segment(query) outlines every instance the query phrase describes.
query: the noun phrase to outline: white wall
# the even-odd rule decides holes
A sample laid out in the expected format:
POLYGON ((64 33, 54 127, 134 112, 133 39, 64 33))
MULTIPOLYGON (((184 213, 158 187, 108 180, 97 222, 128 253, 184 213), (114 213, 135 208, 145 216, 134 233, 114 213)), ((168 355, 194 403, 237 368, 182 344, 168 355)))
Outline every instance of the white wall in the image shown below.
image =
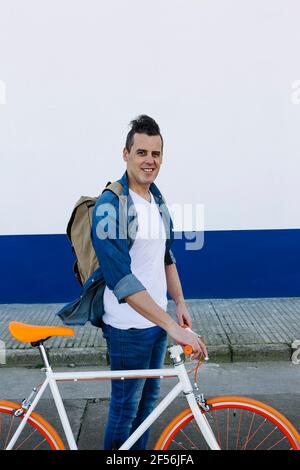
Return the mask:
POLYGON ((108 180, 119 178, 125 169, 121 156, 129 121, 142 112, 152 116, 159 122, 165 141, 165 161, 157 182, 170 203, 203 203, 205 207, 205 226, 207 230, 240 229, 299 228, 300 112, 299 85, 294 81, 300 78, 300 30, 299 26, 300 2, 295 0, 119 0, 0 0, 0 78, 2 85, 2 103, 0 107, 0 234, 63 233, 73 204, 80 194, 96 195, 108 180))

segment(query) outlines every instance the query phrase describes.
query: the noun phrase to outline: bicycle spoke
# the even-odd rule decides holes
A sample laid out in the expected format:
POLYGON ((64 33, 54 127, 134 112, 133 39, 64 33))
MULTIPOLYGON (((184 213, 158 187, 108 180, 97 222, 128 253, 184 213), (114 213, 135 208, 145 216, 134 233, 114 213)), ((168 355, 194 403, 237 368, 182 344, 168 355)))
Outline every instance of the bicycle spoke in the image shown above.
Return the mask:
POLYGON ((246 448, 249 442, 249 438, 250 434, 253 424, 254 418, 255 418, 255 414, 253 412, 253 414, 250 425, 247 436, 244 446, 243 445, 242 450, 246 450, 246 448))
POLYGON ((218 418, 218 414, 214 409, 214 412, 216 420, 216 426, 218 438, 218 442, 220 449, 221 447, 221 441, 220 434, 219 425, 218 418))
POLYGON ((273 430, 257 445, 254 450, 257 450, 259 446, 260 447, 276 430, 277 429, 278 429, 276 425, 273 430))
POLYGON ((180 430, 181 434, 183 434, 185 436, 188 441, 192 446, 192 448, 197 449, 195 450, 199 450, 195 443, 193 442, 191 438, 190 439, 188 435, 187 437, 187 435, 182 429, 180 430))
POLYGON ((186 450, 188 449, 182 444, 183 443, 177 442, 174 438, 172 441, 173 445, 174 444, 181 448, 181 449, 186 450))
POLYGON ((228 450, 228 444, 229 428, 229 407, 227 410, 226 426, 226 450, 228 450))
POLYGON ((33 448, 33 450, 37 450, 42 444, 46 442, 46 439, 43 439, 40 443, 33 448))
POLYGON ((243 410, 241 410, 240 413, 239 417, 238 426, 236 441, 236 450, 238 449, 238 445, 240 432, 242 419, 243 415, 243 410))
POLYGON ((287 439, 285 435, 283 438, 278 441, 266 450, 270 450, 272 449, 276 446, 283 441, 287 439))
MULTIPOLYGON (((265 418, 259 425, 257 428, 252 434, 247 441, 247 445, 248 445, 257 433, 258 431, 262 429, 265 424, 267 423, 267 419, 265 418)), ((242 450, 244 450, 243 447, 242 450)))
POLYGON ((15 450, 18 450, 23 444, 24 446, 25 441, 26 443, 30 437, 38 431, 35 429, 21 442, 15 450))
POLYGON ((7 445, 8 444, 11 431, 14 418, 14 415, 11 416, 11 417, 9 429, 6 439, 5 446, 4 444, 4 449, 6 449, 7 445))

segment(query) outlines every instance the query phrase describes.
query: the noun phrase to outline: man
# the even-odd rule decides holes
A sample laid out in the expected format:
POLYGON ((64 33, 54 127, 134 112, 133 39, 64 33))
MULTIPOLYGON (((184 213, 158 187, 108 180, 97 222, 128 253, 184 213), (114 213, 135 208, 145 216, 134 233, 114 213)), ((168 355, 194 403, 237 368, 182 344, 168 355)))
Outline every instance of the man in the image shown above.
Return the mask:
MULTIPOLYGON (((178 326, 182 324, 192 327, 191 319, 185 304, 180 281, 170 246, 172 241, 172 228, 171 221, 162 197, 154 182, 159 172, 163 157, 163 141, 159 127, 153 119, 143 114, 131 122, 131 129, 127 136, 123 157, 126 164, 126 172, 119 182, 122 186, 122 196, 120 197, 110 191, 104 191, 97 201, 94 211, 92 235, 93 243, 102 270, 106 285, 103 297, 104 308, 103 325, 103 333, 106 338, 111 370, 162 368, 165 354, 167 333, 178 343, 182 345, 191 344, 196 358, 201 352, 207 353, 205 346, 198 337, 178 326), (178 325, 167 312, 167 290, 175 302, 178 325), (122 216, 125 211, 121 197, 126 198, 127 220, 124 227, 122 216)), ((112 392, 104 445, 104 449, 117 449, 150 413, 159 394, 159 379, 112 380, 112 392)), ((146 431, 131 449, 145 449, 148 436, 146 431)))

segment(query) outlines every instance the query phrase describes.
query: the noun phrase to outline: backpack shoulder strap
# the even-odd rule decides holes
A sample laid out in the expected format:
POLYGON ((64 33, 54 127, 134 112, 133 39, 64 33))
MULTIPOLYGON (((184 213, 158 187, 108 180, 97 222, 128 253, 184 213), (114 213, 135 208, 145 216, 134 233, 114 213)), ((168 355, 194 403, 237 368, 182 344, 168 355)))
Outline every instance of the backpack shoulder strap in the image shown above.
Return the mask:
POLYGON ((110 182, 108 183, 103 191, 103 192, 107 190, 111 191, 119 197, 121 195, 123 188, 122 184, 117 181, 111 183, 110 182))
POLYGON ((122 184, 117 181, 116 181, 112 183, 110 182, 108 182, 105 188, 102 192, 103 194, 103 192, 108 190, 112 192, 118 197, 121 204, 124 207, 126 199, 126 196, 122 196, 123 187, 122 184))

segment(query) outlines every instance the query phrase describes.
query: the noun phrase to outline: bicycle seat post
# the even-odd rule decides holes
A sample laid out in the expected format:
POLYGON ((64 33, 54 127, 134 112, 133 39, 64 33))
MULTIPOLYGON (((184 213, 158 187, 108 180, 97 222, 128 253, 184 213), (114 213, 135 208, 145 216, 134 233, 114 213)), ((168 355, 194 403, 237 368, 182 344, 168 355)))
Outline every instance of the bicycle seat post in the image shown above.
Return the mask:
POLYGON ((43 344, 46 339, 50 339, 49 338, 45 338, 45 339, 37 341, 38 342, 33 342, 30 344, 34 347, 38 347, 39 350, 46 369, 48 370, 51 369, 48 358, 47 353, 43 344))

